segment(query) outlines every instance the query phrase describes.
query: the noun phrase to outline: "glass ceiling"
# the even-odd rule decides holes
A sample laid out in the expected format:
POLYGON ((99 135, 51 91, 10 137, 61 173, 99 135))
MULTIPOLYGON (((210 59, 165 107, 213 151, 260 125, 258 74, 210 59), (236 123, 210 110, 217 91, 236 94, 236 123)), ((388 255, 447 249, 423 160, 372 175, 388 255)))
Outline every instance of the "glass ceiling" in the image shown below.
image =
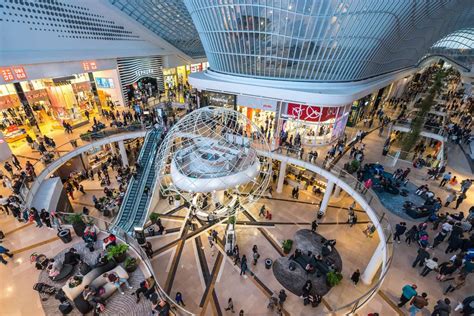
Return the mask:
POLYGON ((109 0, 109 2, 131 17, 162 38, 189 56, 195 58, 199 58, 206 57, 198 34, 191 18, 182 0, 109 0))
POLYGON ((433 48, 461 49, 474 49, 474 28, 466 28, 468 29, 463 29, 450 34, 438 41, 433 45, 433 48))

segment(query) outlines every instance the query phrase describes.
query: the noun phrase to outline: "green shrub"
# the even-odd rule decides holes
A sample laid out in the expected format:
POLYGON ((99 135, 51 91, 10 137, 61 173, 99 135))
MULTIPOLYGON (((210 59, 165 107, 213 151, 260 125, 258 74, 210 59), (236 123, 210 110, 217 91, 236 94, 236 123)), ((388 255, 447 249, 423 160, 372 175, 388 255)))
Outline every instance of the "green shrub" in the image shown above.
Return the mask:
POLYGON ((127 269, 135 267, 138 265, 137 259, 133 257, 127 257, 125 261, 124 262, 124 267, 127 269))
POLYGON ((340 284, 341 280, 342 282, 343 277, 341 273, 336 271, 331 271, 326 274, 327 282, 330 287, 340 284))
POLYGON ((75 213, 74 214, 68 215, 66 219, 67 222, 71 224, 77 224, 84 223, 83 219, 81 214, 75 213))
POLYGON ((152 212, 149 217, 149 218, 152 223, 156 223, 156 222, 160 217, 160 215, 158 213, 152 212))
POLYGON ((290 253, 293 243, 293 240, 289 239, 285 239, 287 240, 283 240, 282 244, 283 252, 286 254, 290 253))
POLYGON ((126 253, 129 247, 128 245, 124 244, 119 244, 115 246, 111 246, 107 248, 107 258, 110 260, 115 259, 113 258, 118 257, 126 253))

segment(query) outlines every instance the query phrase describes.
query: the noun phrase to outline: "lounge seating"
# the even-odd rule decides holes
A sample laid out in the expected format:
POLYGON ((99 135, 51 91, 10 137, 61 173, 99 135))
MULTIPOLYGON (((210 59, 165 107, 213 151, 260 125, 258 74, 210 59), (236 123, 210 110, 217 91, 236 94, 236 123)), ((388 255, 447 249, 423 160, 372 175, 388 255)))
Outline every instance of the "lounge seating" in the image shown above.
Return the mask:
POLYGON ((306 271, 306 268, 307 264, 311 264, 315 269, 312 271, 307 271, 308 273, 312 274, 319 270, 320 274, 325 275, 329 272, 329 269, 326 263, 322 261, 316 260, 313 255, 310 257, 304 254, 302 254, 297 257, 292 259, 293 260, 299 264, 306 271))
POLYGON ((72 301, 81 294, 85 286, 90 284, 93 281, 99 276, 104 273, 116 267, 116 262, 110 261, 104 265, 97 267, 93 269, 83 277, 82 283, 74 288, 70 288, 68 284, 65 284, 62 288, 66 296, 72 301))
POLYGON ((73 265, 68 264, 64 264, 59 274, 53 277, 50 277, 50 279, 56 282, 58 282, 63 280, 67 278, 73 273, 74 267, 73 265))
MULTIPOLYGON (((116 266, 113 270, 106 271, 101 274, 90 283, 91 286, 98 289, 101 287, 105 290, 99 297, 104 300, 108 298, 117 290, 116 286, 108 281, 107 277, 102 276, 106 272, 111 273, 115 272, 120 278, 128 279, 129 277, 128 273, 120 266, 116 266)), ((82 314, 86 314, 92 310, 93 306, 89 302, 85 300, 81 291, 81 295, 79 295, 74 299, 74 303, 76 307, 82 314)))

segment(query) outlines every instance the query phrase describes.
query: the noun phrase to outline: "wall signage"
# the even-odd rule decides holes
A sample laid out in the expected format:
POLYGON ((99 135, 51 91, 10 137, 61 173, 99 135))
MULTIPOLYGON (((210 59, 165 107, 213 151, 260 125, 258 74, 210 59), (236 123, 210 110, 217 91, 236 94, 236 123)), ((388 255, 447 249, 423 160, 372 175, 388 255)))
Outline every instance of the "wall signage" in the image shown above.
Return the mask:
POLYGON ((15 80, 12 70, 9 68, 1 68, 0 70, 4 81, 7 82, 9 82, 15 80))
POLYGON ((136 70, 135 72, 136 76, 141 77, 148 75, 153 74, 155 73, 154 69, 145 69, 143 70, 136 70))
POLYGON ((83 61, 82 63, 82 67, 84 71, 88 71, 97 70, 97 63, 94 61, 83 61))
POLYGON ((281 115, 287 118, 312 122, 324 122, 330 119, 338 118, 338 113, 339 107, 323 107, 292 103, 287 103, 287 110, 286 114, 281 115))
POLYGON ((259 98, 252 97, 248 96, 238 95, 237 98, 237 105, 267 111, 271 111, 276 112, 277 106, 277 101, 275 100, 259 98))

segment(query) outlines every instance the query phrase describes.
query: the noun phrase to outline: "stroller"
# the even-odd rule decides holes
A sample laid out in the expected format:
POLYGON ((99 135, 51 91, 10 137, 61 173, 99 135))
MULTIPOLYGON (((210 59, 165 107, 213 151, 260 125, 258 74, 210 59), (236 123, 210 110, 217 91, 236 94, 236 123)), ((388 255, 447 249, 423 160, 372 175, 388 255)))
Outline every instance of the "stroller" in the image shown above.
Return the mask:
POLYGON ((40 296, 42 301, 46 301, 49 297, 50 296, 54 295, 57 293, 57 289, 54 287, 50 285, 43 283, 39 282, 41 283, 37 283, 33 286, 33 290, 39 292, 40 296), (42 294, 44 295, 48 295, 46 296, 42 296, 42 294))

